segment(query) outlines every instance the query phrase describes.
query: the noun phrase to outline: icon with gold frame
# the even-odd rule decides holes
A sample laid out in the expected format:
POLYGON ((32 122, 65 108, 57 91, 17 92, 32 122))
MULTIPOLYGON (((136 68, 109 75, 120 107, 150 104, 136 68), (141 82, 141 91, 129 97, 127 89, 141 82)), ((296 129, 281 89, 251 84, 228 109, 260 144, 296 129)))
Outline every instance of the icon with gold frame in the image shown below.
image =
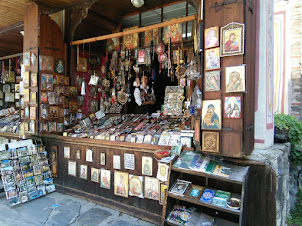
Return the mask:
POLYGON ((219 132, 215 132, 203 131, 202 134, 202 151, 207 152, 215 153, 219 153, 219 132))
POLYGON ((129 173, 125 172, 118 171, 114 171, 114 194, 120 196, 124 197, 128 197, 128 185, 129 173))

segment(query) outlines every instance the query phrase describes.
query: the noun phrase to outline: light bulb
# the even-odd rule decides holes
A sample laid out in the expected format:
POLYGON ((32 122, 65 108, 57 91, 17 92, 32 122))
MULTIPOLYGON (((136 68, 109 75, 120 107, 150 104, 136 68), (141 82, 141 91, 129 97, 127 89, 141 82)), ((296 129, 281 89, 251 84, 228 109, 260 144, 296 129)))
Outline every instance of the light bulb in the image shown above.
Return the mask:
POLYGON ((144 0, 131 0, 131 4, 132 3, 134 7, 138 8, 142 6, 143 4, 144 6, 144 0))

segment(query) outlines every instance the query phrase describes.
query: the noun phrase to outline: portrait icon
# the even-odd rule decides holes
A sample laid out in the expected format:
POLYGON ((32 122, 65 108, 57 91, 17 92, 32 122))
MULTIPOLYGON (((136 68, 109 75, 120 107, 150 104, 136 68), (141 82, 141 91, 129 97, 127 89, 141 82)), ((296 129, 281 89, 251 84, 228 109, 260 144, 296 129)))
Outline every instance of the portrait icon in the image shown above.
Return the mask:
POLYGON ((217 26, 213 27, 212 27, 205 29, 204 33, 205 32, 204 36, 205 38, 205 49, 206 49, 219 46, 219 27, 217 26))
POLYGON ((205 91, 219 91, 220 89, 220 79, 221 71, 219 70, 214 70, 216 71, 205 72, 205 91))
POLYGON ((111 174, 110 170, 101 169, 100 178, 100 187, 107 189, 110 189, 111 183, 111 174))
POLYGON ((244 24, 242 24, 233 22, 221 28, 221 57, 228 56, 236 55, 240 55, 244 54, 244 24))
POLYGON ((241 116, 241 97, 237 96, 232 96, 230 97, 225 97, 224 110, 224 117, 227 118, 240 118, 241 116))
POLYGON ((207 129, 220 130, 221 128, 221 100, 205 100, 204 102, 203 100, 202 117, 202 129, 207 129))
POLYGON ((114 174, 114 194, 119 196, 128 197, 128 184, 129 174, 125 172, 115 171, 114 174))
POLYGON ((152 176, 152 169, 153 161, 152 157, 143 156, 142 159, 142 173, 143 175, 152 176))
POLYGON ((205 52, 205 66, 206 70, 211 70, 220 69, 220 49, 218 46, 217 48, 209 49, 208 48, 205 52))
POLYGON ((156 200, 159 200, 159 191, 160 187, 159 180, 155 178, 149 177, 146 176, 145 179, 145 187, 144 185, 145 191, 145 198, 156 200))
POLYGON ((225 78, 226 84, 226 92, 245 92, 246 90, 245 82, 246 72, 246 65, 238 65, 240 66, 236 66, 226 67, 225 71, 226 79, 225 78))
POLYGON ((98 169, 91 167, 91 181, 98 183, 99 181, 99 169, 98 169))
POLYGON ((144 196, 143 191, 143 181, 144 177, 143 176, 139 176, 131 175, 130 173, 129 178, 129 195, 131 196, 135 196, 141 198, 145 197, 144 196))
POLYGON ((87 180, 87 174, 88 166, 86 165, 80 165, 80 178, 83 179, 87 180))

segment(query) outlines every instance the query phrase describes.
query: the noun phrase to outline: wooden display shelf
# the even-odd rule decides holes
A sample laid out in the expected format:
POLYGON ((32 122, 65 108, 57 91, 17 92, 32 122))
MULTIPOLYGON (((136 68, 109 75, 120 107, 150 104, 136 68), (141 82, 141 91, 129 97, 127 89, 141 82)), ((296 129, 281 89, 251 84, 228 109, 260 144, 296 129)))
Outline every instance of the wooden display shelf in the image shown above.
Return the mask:
POLYGON ((198 204, 196 205, 204 206, 209 208, 214 209, 225 212, 232 214, 237 215, 239 216, 241 212, 239 211, 241 210, 233 210, 229 208, 226 208, 222 207, 207 203, 199 201, 198 199, 193 199, 188 197, 177 195, 174 194, 169 192, 168 195, 170 197, 178 200, 185 201, 191 203, 198 204))
POLYGON ((199 176, 216 179, 219 180, 242 185, 244 182, 246 172, 247 174, 248 168, 249 167, 239 167, 243 169, 238 171, 237 170, 233 172, 233 167, 232 169, 232 173, 229 178, 217 175, 207 173, 203 172, 196 171, 188 169, 184 169, 175 167, 172 167, 172 171, 189 174, 199 176), (236 176, 236 177, 231 175, 234 175, 239 172, 241 173, 236 176))
MULTIPOLYGON (((239 224, 219 218, 213 218, 215 219, 214 221, 214 225, 232 226, 238 226, 239 224)), ((179 224, 171 222, 172 221, 165 220, 165 223, 172 226, 179 226, 179 224)))

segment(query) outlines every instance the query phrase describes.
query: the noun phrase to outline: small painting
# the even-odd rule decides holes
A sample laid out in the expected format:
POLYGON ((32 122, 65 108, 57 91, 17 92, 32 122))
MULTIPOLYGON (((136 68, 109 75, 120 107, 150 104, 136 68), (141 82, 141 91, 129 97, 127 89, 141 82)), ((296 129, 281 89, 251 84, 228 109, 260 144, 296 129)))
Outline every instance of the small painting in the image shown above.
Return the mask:
POLYGON ((29 71, 25 71, 24 73, 23 71, 23 86, 25 87, 29 87, 30 85, 30 72, 29 71))
POLYGON ((69 77, 64 77, 63 80, 63 84, 66 86, 70 85, 69 84, 69 77))
POLYGON ((80 176, 78 176, 82 179, 88 180, 87 179, 88 166, 86 165, 81 164, 80 167, 80 176))
POLYGON ((37 80, 38 76, 37 78, 37 73, 31 73, 31 85, 32 87, 36 87, 37 85, 37 80))
POLYGON ((162 206, 163 205, 165 200, 165 195, 167 194, 165 194, 167 189, 167 185, 163 183, 161 183, 160 186, 160 197, 159 202, 162 206))
POLYGON ((202 151, 208 152, 219 153, 219 132, 213 132, 203 131, 202 134, 202 151))
POLYGON ((86 152, 86 161, 89 162, 93 162, 93 150, 92 149, 88 149, 87 147, 86 152))
POLYGON ((110 189, 111 185, 111 171, 109 170, 103 169, 99 170, 101 171, 100 174, 100 187, 107 189, 110 189))
POLYGON ((244 39, 244 24, 233 22, 221 28, 221 57, 228 56, 239 55, 243 55, 244 53, 244 44, 245 40, 244 39))
POLYGON ((205 49, 211 48, 219 46, 219 27, 217 26, 213 27, 212 27, 205 29, 204 33, 205 41, 205 49))
POLYGON ((52 91, 53 89, 53 75, 49 74, 42 74, 41 79, 41 90, 52 91))
POLYGON ((70 161, 69 159, 68 164, 68 175, 76 177, 76 161, 70 161))
POLYGON ((113 155, 113 169, 121 169, 121 156, 119 155, 113 155))
POLYGON ((130 174, 129 177, 129 195, 132 196, 138 197, 140 198, 144 198, 143 189, 143 185, 144 177, 142 176, 137 176, 130 174))
POLYGON ((64 158, 70 159, 70 147, 64 147, 64 158))
POLYGON ((26 68, 26 66, 30 66, 30 52, 24 52, 23 55, 23 64, 26 68))
POLYGON ((204 102, 203 100, 202 115, 202 129, 207 129, 220 130, 221 128, 221 100, 205 100, 204 102))
POLYGON ((35 120, 36 118, 36 107, 30 107, 30 118, 31 120, 35 120))
POLYGON ((82 57, 78 57, 77 70, 77 71, 82 72, 87 72, 88 68, 87 70, 87 58, 82 57))
POLYGON ((81 159, 81 150, 79 149, 77 150, 76 151, 76 159, 79 159, 77 160, 81 159))
POLYGON ((138 52, 138 56, 137 63, 140 64, 145 64, 145 60, 146 54, 145 50, 141 50, 139 51, 138 52))
POLYGON ((158 163, 158 167, 157 178, 161 181, 162 181, 166 182, 168 178, 169 168, 169 166, 165 164, 161 163, 158 163))
POLYGON ((57 81, 58 84, 63 85, 64 81, 64 76, 62 75, 56 75, 57 81))
POLYGON ((63 132, 63 127, 64 129, 63 124, 63 123, 57 123, 57 132, 63 132))
POLYGON ((145 187, 144 185, 145 191, 145 198, 156 200, 159 200, 159 191, 160 187, 159 180, 156 178, 154 178, 146 176, 145 179, 145 187))
POLYGON ((155 29, 146 31, 145 32, 144 47, 151 46, 151 41, 153 41, 153 46, 156 46, 158 41, 158 29, 155 29))
POLYGON ((219 91, 220 89, 220 82, 221 72, 220 70, 216 70, 214 71, 209 71, 205 72, 205 91, 219 91))
POLYGON ((178 42, 182 41, 182 24, 178 23, 180 24, 175 24, 164 27, 164 43, 169 43, 169 39, 171 38, 171 42, 178 42))
MULTIPOLYGON (((138 33, 134 33, 134 34, 123 36, 123 48, 124 50, 131 49, 135 49, 137 47, 138 41, 138 37, 139 39, 138 33)), ((123 29, 123 31, 127 31, 132 30, 138 28, 138 26, 133 26, 135 27, 131 27, 129 28, 123 29)))
POLYGON ((49 114, 50 118, 58 118, 58 113, 59 107, 57 106, 49 106, 49 114))
POLYGON ((100 153, 100 164, 102 165, 106 165, 106 153, 100 153))
POLYGON ((174 64, 178 64, 179 62, 179 50, 173 50, 173 60, 174 64))
POLYGON ((53 71, 53 57, 51 56, 44 56, 40 55, 39 58, 39 64, 40 64, 39 66, 40 70, 51 71, 53 71))
POLYGON ((56 132, 56 122, 49 122, 48 124, 49 128, 49 132, 56 132))
POLYGON ((152 176, 152 170, 153 162, 153 158, 151 157, 143 156, 142 159, 142 173, 143 175, 152 176))
POLYGON ((226 75, 226 92, 245 92, 246 90, 245 82, 246 72, 246 65, 240 65, 238 66, 234 66, 226 67, 225 71, 226 75))
POLYGON ((224 110, 224 117, 227 118, 240 118, 241 116, 241 97, 237 96, 233 96, 231 97, 225 97, 224 110))
POLYGON ((48 97, 46 92, 42 92, 41 95, 40 99, 42 104, 46 104, 48 101, 48 97))
POLYGON ((114 174, 114 194, 119 196, 128 197, 128 184, 129 174, 125 172, 115 171, 114 174))
POLYGON ((205 51, 205 66, 206 70, 213 70, 220 69, 220 49, 218 46, 217 48, 209 49, 205 51))
POLYGON ((37 92, 30 92, 30 103, 32 104, 36 104, 37 102, 36 98, 37 100, 37 92))
POLYGON ((55 72, 60 74, 64 74, 64 61, 62 59, 58 59, 57 61, 56 59, 55 68, 55 72))
POLYGON ((50 149, 50 163, 52 174, 52 176, 57 177, 58 177, 58 161, 57 156, 58 146, 56 145, 52 145, 50 149))
POLYGON ((91 181, 98 183, 99 181, 99 169, 92 167, 91 168, 91 181))

